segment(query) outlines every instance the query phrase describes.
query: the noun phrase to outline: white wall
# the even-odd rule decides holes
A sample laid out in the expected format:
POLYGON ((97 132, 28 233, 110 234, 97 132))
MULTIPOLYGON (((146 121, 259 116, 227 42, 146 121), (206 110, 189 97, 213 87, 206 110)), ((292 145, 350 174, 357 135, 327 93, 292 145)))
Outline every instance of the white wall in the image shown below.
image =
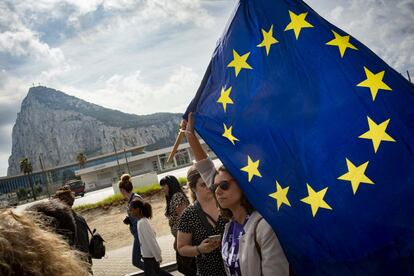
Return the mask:
MULTIPOLYGON (((133 185, 134 188, 140 187, 144 187, 155 183, 158 183, 158 179, 157 174, 156 172, 149 172, 151 173, 147 173, 140 175, 132 177, 131 176, 131 181, 133 185)), ((112 184, 113 189, 115 194, 120 192, 118 187, 118 183, 117 182, 112 184)))

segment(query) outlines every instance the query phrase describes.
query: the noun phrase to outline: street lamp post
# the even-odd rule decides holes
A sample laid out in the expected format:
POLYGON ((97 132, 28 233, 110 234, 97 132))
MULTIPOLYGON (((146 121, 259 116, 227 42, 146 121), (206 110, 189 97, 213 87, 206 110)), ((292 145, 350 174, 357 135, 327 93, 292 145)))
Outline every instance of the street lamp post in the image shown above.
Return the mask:
POLYGON ((118 158, 118 155, 115 144, 115 138, 112 137, 111 139, 113 146, 117 162, 118 173, 117 171, 118 176, 121 176, 119 175, 120 171, 120 166, 118 158))
POLYGON ((41 167, 42 172, 44 177, 46 181, 46 188, 48 195, 49 200, 50 198, 49 183, 47 175, 45 173, 43 162, 41 155, 40 153, 39 158, 39 159, 41 167))
POLYGON ((124 149, 124 156, 125 158, 128 171, 128 174, 131 175, 131 174, 128 161, 125 148, 124 149))

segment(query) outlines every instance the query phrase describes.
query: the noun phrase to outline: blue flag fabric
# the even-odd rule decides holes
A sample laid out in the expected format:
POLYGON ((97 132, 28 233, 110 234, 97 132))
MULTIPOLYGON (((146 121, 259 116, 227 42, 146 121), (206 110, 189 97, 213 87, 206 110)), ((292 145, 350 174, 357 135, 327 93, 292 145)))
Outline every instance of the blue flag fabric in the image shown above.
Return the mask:
POLYGON ((325 20, 302 1, 262 0, 241 0, 218 43, 199 90, 185 113, 194 111, 197 131, 222 161, 236 179, 249 200, 273 227, 296 275, 414 275, 414 86, 405 79, 360 42, 325 20))

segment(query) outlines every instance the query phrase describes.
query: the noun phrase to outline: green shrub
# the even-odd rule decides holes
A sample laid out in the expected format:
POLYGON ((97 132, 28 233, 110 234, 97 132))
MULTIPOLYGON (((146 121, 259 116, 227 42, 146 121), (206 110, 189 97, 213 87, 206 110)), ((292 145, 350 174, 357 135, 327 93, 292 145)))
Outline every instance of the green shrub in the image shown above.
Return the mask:
POLYGON ((34 190, 36 194, 37 195, 41 195, 41 194, 43 191, 43 189, 41 185, 35 185, 34 190))
POLYGON ((136 188, 132 191, 135 193, 137 193, 143 196, 147 193, 156 191, 160 191, 160 186, 157 182, 156 184, 152 184, 147 186, 136 188))
MULTIPOLYGON (((75 207, 74 208, 75 211, 83 211, 91 209, 100 208, 107 208, 111 206, 114 206, 119 205, 125 202, 125 200, 121 194, 117 193, 102 200, 95 203, 89 204, 80 205, 75 207)), ((160 191, 160 187, 158 183, 154 184, 152 184, 147 186, 136 188, 132 192, 137 193, 144 197, 157 193, 160 191)))
POLYGON ((187 184, 187 178, 185 177, 179 177, 178 180, 181 186, 183 186, 187 184))
POLYGON ((21 200, 26 199, 28 194, 28 189, 21 187, 23 188, 19 188, 16 192, 18 199, 21 200))

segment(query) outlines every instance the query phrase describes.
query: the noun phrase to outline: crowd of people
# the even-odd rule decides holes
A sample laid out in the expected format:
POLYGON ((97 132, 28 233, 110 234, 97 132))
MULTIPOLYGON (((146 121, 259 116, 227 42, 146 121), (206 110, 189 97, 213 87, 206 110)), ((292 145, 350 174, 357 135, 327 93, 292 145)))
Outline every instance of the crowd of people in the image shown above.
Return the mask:
MULTIPOLYGON (((191 192, 192 204, 191 204, 176 178, 170 175, 160 179, 161 190, 164 192, 166 205, 165 212, 174 239, 173 248, 175 248, 178 271, 187 276, 198 275, 229 275, 233 276, 250 275, 292 275, 288 261, 275 233, 269 225, 250 203, 229 171, 223 166, 216 169, 213 163, 204 150, 195 134, 193 117, 190 112, 188 122, 183 120, 180 131, 184 132, 193 152, 195 163, 187 172, 187 182, 191 192)), ((129 207, 128 216, 138 219, 138 224, 135 228, 138 234, 136 241, 140 242, 140 253, 144 262, 145 275, 170 275, 160 268, 161 254, 159 246, 155 238, 155 233, 148 222, 152 215, 151 205, 137 195, 132 194, 132 186, 129 175, 124 175, 120 183, 119 187, 125 198, 129 199, 129 207)), ((133 255, 139 252, 134 250, 133 255)))
MULTIPOLYGON (((195 160, 194 165, 187 172, 187 181, 192 200, 191 204, 176 178, 170 175, 161 179, 159 184, 165 195, 165 214, 175 241, 172 245, 176 253, 178 271, 187 276, 200 275, 213 276, 228 275, 234 276, 267 275, 292 275, 287 259, 274 231, 250 203, 229 171, 223 166, 216 169, 214 164, 203 149, 194 131, 193 115, 190 113, 188 122, 183 120, 181 127, 191 147, 195 160)), ((26 209, 23 214, 17 214, 10 210, 3 211, 0 216, 0 275, 92 275, 92 256, 90 250, 89 228, 84 218, 72 209, 75 197, 69 187, 58 188, 52 200, 37 203, 26 209)), ((133 237, 132 264, 144 271, 145 275, 172 275, 161 268, 162 259, 160 247, 156 239, 156 234, 149 221, 152 216, 152 206, 139 195, 134 193, 130 175, 123 174, 118 184, 120 192, 127 201, 127 214, 124 220, 133 237)))
POLYGON ((203 149, 194 131, 193 115, 189 113, 188 121, 182 121, 181 127, 191 147, 196 163, 190 170, 188 174, 191 190, 196 194, 198 199, 194 205, 184 210, 180 222, 178 237, 178 247, 182 255, 197 256, 197 275, 230 275, 234 276, 247 275, 291 275, 287 259, 275 233, 270 226, 255 209, 250 203, 236 181, 225 167, 215 168, 214 164, 203 149), (214 234, 218 234, 220 238, 216 241, 214 234))

